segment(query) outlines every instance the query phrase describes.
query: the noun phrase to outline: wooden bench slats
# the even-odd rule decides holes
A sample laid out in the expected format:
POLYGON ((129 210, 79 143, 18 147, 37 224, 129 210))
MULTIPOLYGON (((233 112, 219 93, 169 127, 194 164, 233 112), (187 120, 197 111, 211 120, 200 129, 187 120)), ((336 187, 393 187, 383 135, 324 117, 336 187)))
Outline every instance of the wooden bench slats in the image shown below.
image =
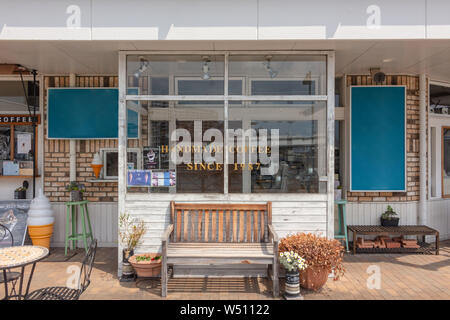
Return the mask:
POLYGON ((176 227, 177 225, 176 232, 176 241, 181 241, 181 218, 182 210, 177 210, 177 216, 176 227))
POLYGON ((245 209, 216 209, 217 205, 207 204, 205 208, 200 208, 200 204, 195 204, 195 210, 193 204, 182 204, 188 207, 183 207, 179 204, 174 204, 172 209, 176 212, 170 216, 175 227, 175 231, 172 237, 172 242, 193 242, 197 241, 202 242, 237 242, 241 243, 264 242, 268 242, 268 237, 267 224, 270 224, 271 211, 265 205, 251 205, 252 210, 247 210, 249 205, 240 206, 245 209))

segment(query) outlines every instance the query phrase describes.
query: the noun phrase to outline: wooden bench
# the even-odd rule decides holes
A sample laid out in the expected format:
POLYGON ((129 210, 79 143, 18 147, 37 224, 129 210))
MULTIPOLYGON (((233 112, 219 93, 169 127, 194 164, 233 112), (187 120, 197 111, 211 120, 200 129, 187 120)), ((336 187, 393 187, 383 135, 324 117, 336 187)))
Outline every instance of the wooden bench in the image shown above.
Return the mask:
POLYGON ((176 203, 171 201, 171 223, 167 228, 162 237, 162 265, 161 276, 162 296, 167 297, 168 265, 213 265, 236 264, 253 264, 272 265, 273 287, 273 294, 276 298, 279 294, 278 271, 278 237, 273 228, 272 221, 271 202, 264 204, 220 204, 176 203))

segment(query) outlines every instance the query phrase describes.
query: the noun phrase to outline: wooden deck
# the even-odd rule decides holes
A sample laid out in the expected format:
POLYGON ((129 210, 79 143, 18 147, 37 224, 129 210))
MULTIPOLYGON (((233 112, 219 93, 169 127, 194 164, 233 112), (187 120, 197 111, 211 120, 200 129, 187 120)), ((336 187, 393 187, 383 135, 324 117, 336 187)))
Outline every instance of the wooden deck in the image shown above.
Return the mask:
MULTIPOLYGON (((302 291, 305 299, 331 299, 338 300, 357 299, 445 299, 450 300, 450 241, 443 241, 440 246, 440 255, 393 255, 373 254, 345 255, 345 261, 346 275, 339 281, 329 280, 323 289, 317 293, 302 291), (367 269, 371 266, 379 266, 381 273, 381 289, 368 289, 366 284, 368 276, 367 269)), ((210 278, 206 279, 186 278, 171 278, 168 285, 168 299, 234 299, 255 299, 259 300, 272 299, 271 281, 264 278, 210 278)), ((99 248, 96 259, 90 286, 83 295, 81 299, 160 299, 160 282, 146 280, 135 283, 120 283, 117 279, 117 249, 111 248, 99 248)), ((70 275, 66 271, 69 266, 79 264, 84 254, 81 250, 64 258, 63 248, 51 249, 51 255, 45 260, 37 264, 35 275, 32 285, 32 289, 54 285, 65 285, 66 281, 70 275)), ((0 291, 0 298, 3 298, 3 287, 0 291)), ((281 281, 281 292, 283 289, 283 281, 281 281)))

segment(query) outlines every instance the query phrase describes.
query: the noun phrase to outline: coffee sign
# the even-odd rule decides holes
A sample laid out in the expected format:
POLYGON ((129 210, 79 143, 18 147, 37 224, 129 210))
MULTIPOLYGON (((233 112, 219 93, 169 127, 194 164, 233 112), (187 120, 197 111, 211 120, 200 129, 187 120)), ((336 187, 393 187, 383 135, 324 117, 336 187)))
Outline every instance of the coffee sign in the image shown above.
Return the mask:
POLYGON ((25 125, 31 125, 33 122, 33 118, 35 118, 35 123, 38 124, 40 123, 40 115, 36 115, 35 117, 27 115, 0 115, 0 124, 4 124, 25 125))

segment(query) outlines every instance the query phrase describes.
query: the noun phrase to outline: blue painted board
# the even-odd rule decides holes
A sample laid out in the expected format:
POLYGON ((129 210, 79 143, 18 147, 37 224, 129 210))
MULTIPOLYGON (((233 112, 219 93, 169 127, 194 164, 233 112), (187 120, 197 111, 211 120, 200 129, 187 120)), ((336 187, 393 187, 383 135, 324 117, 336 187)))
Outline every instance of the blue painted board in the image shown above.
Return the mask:
MULTIPOLYGON (((53 139, 85 139, 118 138, 118 89, 114 88, 67 88, 63 89, 57 88, 52 88, 48 90, 48 138, 53 139)), ((128 109, 128 138, 138 138, 138 113, 128 109)))
POLYGON ((351 191, 406 191, 405 171, 406 169, 405 148, 405 87, 389 87, 352 87, 351 92, 351 191))

